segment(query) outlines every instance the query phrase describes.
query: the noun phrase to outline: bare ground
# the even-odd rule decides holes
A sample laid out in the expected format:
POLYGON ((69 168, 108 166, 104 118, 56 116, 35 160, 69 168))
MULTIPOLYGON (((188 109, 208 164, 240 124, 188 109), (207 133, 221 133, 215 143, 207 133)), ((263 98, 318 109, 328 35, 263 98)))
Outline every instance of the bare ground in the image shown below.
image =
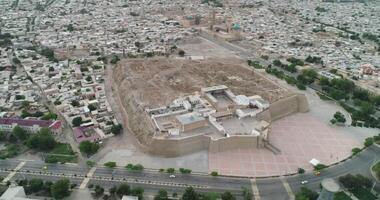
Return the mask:
POLYGON ((114 80, 117 86, 118 94, 125 109, 128 114, 128 125, 135 136, 142 144, 149 144, 149 141, 153 135, 153 126, 148 125, 152 122, 144 112, 144 108, 149 107, 165 106, 176 98, 199 91, 202 87, 206 87, 223 84, 227 86, 236 94, 243 94, 248 96, 255 95, 260 95, 269 102, 273 102, 291 94, 289 90, 280 87, 259 73, 253 71, 247 67, 245 61, 233 58, 225 59, 187 60, 162 58, 154 58, 150 59, 134 59, 122 60, 115 68, 113 72, 114 80))

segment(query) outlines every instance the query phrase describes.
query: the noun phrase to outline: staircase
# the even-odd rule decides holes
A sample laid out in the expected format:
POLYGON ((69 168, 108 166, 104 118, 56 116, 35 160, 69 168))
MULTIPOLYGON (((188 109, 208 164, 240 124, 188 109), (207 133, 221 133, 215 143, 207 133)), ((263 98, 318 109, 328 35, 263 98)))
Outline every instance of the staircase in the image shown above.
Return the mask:
POLYGON ((264 147, 271 151, 272 152, 276 155, 281 154, 281 150, 280 149, 276 147, 268 141, 266 140, 264 140, 264 147))

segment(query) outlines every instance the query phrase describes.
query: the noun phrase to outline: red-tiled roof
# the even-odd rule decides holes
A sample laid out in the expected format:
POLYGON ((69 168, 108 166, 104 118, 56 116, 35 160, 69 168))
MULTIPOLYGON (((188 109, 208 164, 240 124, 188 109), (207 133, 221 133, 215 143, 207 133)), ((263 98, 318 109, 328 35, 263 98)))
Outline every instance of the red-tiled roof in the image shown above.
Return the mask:
POLYGON ((32 126, 37 125, 41 127, 47 128, 51 128, 56 129, 61 127, 61 122, 59 121, 42 120, 32 119, 11 118, 10 118, 0 118, 0 125, 9 125, 16 124, 20 126, 32 126))

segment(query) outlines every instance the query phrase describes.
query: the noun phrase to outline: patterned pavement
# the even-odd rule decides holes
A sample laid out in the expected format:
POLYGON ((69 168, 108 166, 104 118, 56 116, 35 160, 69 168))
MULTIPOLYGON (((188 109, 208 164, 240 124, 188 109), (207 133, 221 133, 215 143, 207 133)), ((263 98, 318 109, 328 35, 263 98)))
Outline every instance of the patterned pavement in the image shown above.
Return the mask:
POLYGON ((281 150, 281 154, 275 155, 270 151, 266 149, 237 149, 232 151, 215 153, 209 153, 209 171, 217 171, 221 174, 226 175, 236 175, 257 177, 279 175, 296 172, 299 167, 303 168, 310 171, 313 167, 308 162, 314 157, 323 164, 331 164, 343 159, 351 155, 351 149, 355 147, 360 147, 361 143, 357 142, 348 135, 333 128, 307 113, 298 113, 276 121, 272 125, 272 131, 270 137, 270 142, 275 146, 281 150))

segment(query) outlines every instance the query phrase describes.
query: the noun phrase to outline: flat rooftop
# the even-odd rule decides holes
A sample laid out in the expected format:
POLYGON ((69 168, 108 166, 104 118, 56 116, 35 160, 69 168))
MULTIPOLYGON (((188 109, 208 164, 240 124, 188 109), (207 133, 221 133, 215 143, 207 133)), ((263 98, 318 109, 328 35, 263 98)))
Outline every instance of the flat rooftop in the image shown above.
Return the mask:
POLYGON ((226 132, 230 134, 231 135, 250 134, 251 134, 252 130, 260 127, 260 121, 258 121, 253 118, 247 118, 239 119, 234 117, 230 119, 221 121, 222 126, 225 128, 226 132))
POLYGON ((196 122, 205 120, 205 118, 200 115, 200 114, 196 112, 193 112, 184 114, 180 115, 177 115, 176 118, 180 123, 184 125, 189 124, 196 122))

